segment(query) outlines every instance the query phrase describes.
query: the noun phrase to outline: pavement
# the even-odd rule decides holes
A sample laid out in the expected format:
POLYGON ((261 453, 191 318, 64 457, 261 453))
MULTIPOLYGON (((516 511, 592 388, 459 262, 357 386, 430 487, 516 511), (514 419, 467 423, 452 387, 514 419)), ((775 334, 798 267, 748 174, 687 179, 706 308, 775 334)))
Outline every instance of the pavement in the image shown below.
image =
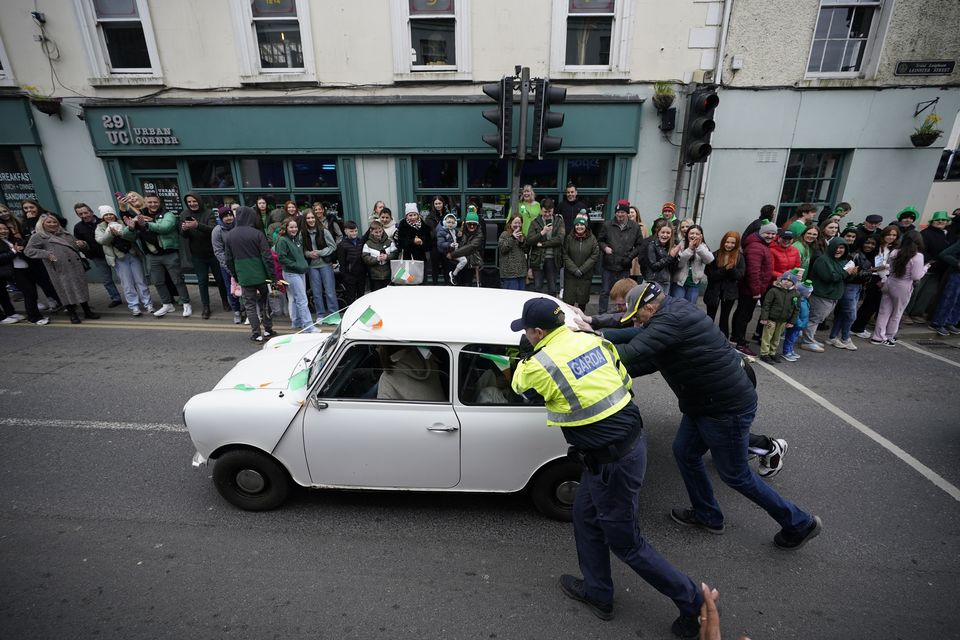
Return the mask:
MULTIPOLYGON (((131 318, 123 307, 107 309, 103 288, 91 286, 94 306, 103 319, 71 326, 62 314, 45 327, 20 324, 0 327, 4 348, 0 378, 0 638, 177 638, 197 636, 251 638, 669 638, 675 608, 614 558, 615 619, 604 623, 559 591, 559 574, 577 572, 572 526, 539 517, 525 496, 318 491, 298 490, 280 510, 263 513, 240 512, 218 497, 208 469, 191 469, 192 444, 180 421, 180 408, 191 395, 209 389, 235 362, 259 349, 216 303, 210 320, 176 316, 131 318)), ((754 431, 789 441, 785 470, 769 482, 783 495, 824 519, 823 533, 798 552, 782 552, 771 544, 778 527, 765 513, 712 477, 726 517, 726 533, 720 537, 679 527, 666 514, 687 501, 670 449, 679 416, 674 396, 657 374, 636 380, 635 388, 648 439, 648 471, 640 502, 641 528, 650 543, 690 576, 720 588, 724 638, 960 638, 960 612, 954 604, 960 583, 960 430, 960 337, 943 338, 911 325, 892 349, 857 340, 857 353, 828 347, 824 354, 804 353, 796 364, 756 364, 760 405, 754 431)))

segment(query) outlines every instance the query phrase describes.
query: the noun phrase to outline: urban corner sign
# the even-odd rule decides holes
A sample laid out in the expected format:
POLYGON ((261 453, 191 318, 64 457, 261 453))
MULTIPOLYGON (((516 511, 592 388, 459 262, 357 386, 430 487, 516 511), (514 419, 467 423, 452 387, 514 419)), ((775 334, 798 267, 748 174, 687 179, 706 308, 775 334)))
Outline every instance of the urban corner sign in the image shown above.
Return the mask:
POLYGON ((179 145, 180 141, 171 128, 139 127, 132 127, 129 116, 114 115, 101 115, 101 121, 107 140, 113 145, 128 145, 132 144, 143 145, 179 145))

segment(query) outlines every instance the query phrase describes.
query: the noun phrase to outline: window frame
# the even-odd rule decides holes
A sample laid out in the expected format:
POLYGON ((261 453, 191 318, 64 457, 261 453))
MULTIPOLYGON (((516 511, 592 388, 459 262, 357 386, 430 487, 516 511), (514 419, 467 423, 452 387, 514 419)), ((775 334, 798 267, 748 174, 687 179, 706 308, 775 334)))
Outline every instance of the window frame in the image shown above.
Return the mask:
MULTIPOLYGON (((609 65, 567 65, 566 60, 567 36, 567 23, 569 16, 569 0, 553 0, 551 24, 551 43, 550 65, 551 77, 555 79, 585 79, 596 78, 629 80, 629 70, 630 39, 634 0, 615 0, 614 11, 612 15, 610 61, 609 65)), ((594 14, 604 16, 611 14, 594 14)), ((591 14, 581 14, 587 16, 591 14)))
MULTIPOLYGON (((811 34, 812 35, 804 68, 804 79, 859 78, 867 77, 875 73, 878 60, 878 54, 885 30, 885 25, 889 17, 889 7, 891 3, 883 0, 821 0, 811 34), (818 71, 808 71, 812 54, 817 40, 815 36, 820 17, 824 9, 858 8, 865 7, 873 8, 873 12, 870 22, 869 31, 865 42, 863 56, 859 70, 853 71, 832 71, 828 72, 818 71)), ((851 38, 846 38, 844 42, 849 42, 851 38)))
POLYGON ((294 0, 297 13, 296 19, 299 25, 303 62, 303 68, 264 68, 260 66, 259 44, 250 0, 233 0, 235 7, 231 14, 235 33, 240 66, 240 81, 244 84, 315 81, 316 77, 314 44, 312 34, 310 9, 308 0, 294 0))
POLYGON ((80 24, 81 36, 93 76, 88 82, 94 86, 105 84, 163 84, 162 70, 151 17, 148 5, 146 0, 134 0, 136 5, 151 65, 148 69, 133 69, 113 68, 102 29, 92 0, 73 0, 80 24))
POLYGON ((847 149, 790 149, 784 166, 777 206, 778 215, 783 215, 785 206, 790 214, 802 203, 809 202, 817 207, 818 212, 826 205, 833 206, 839 199, 839 194, 842 190, 842 186, 849 163, 851 150, 847 149), (836 154, 838 158, 837 165, 833 177, 827 178, 819 175, 814 178, 788 178, 786 173, 789 169, 791 156, 795 154, 817 154, 821 156, 828 154, 836 154), (786 201, 782 199, 783 191, 787 181, 796 182, 813 179, 818 182, 829 179, 831 183, 828 195, 826 200, 812 199, 804 200, 786 201))
POLYGON ((0 86, 17 86, 10 66, 10 62, 1 37, 0 39, 0 86))
MULTIPOLYGON (((409 9, 409 0, 391 0, 391 21, 393 40, 394 81, 414 81, 435 80, 440 81, 463 80, 472 80, 472 49, 471 32, 469 23, 471 0, 454 0, 454 14, 455 26, 454 30, 456 65, 416 65, 413 60, 413 47, 411 33, 411 15, 409 9)), ((427 17, 412 18, 419 20, 431 19, 427 17)), ((449 15, 436 17, 449 19, 449 15)))

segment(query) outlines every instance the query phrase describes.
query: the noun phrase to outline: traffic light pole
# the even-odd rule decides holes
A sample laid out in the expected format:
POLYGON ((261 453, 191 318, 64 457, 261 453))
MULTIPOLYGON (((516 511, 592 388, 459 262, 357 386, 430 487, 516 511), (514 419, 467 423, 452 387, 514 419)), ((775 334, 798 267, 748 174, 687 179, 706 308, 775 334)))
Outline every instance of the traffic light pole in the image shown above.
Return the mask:
POLYGON ((510 215, 519 210, 518 206, 521 174, 527 150, 526 136, 530 85, 530 69, 522 66, 520 74, 520 107, 519 128, 517 142, 517 151, 512 180, 512 185, 509 206, 510 215))

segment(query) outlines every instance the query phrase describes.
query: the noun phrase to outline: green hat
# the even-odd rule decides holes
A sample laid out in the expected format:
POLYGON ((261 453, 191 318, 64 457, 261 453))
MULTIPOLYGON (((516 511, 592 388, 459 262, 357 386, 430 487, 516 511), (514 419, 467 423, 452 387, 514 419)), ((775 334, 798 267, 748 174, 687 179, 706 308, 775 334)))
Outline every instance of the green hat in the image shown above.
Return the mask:
POLYGON ((469 222, 479 223, 479 219, 475 205, 469 205, 467 208, 467 213, 464 219, 465 224, 469 222))
POLYGON ((949 221, 950 217, 947 211, 935 211, 929 221, 930 222, 945 221, 949 221))
POLYGON ((899 222, 904 217, 908 215, 912 215, 915 220, 919 218, 919 213, 916 207, 911 205, 903 208, 898 213, 896 217, 899 222))
POLYGON ((581 214, 579 214, 575 217, 574 221, 574 225, 581 224, 586 225, 584 226, 588 225, 589 221, 587 217, 581 214))

